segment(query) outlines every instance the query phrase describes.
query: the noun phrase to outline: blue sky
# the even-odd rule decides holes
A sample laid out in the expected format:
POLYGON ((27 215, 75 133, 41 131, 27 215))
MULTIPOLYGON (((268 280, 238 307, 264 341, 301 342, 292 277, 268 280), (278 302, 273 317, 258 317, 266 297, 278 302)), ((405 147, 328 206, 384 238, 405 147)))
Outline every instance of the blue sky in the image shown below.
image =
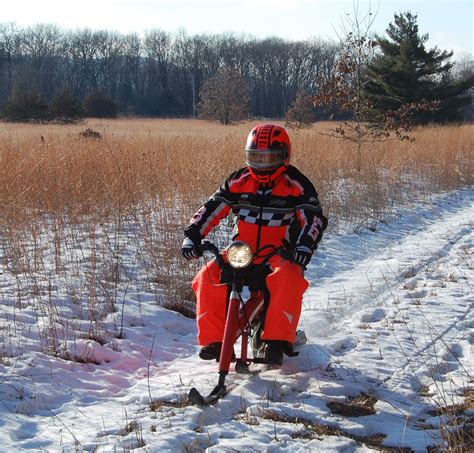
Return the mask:
MULTIPOLYGON (((157 28, 173 31, 183 28, 189 33, 209 32, 214 33, 229 31, 252 34, 259 37, 278 36, 290 39, 301 39, 317 37, 338 39, 335 30, 340 30, 341 18, 344 14, 353 12, 353 0, 161 0, 84 0, 71 2, 64 0, 2 0, 1 22, 15 22, 20 26, 38 23, 55 23, 64 28, 77 28, 108 29, 123 32, 141 32, 146 29, 157 28)), ((473 53, 473 0, 417 0, 413 1, 371 0, 372 10, 378 10, 372 30, 382 34, 396 12, 409 10, 418 14, 419 31, 430 34, 429 46, 437 46, 442 49, 454 50, 457 57, 466 52, 473 53)), ((368 11, 369 0, 359 0, 360 11, 368 11)))

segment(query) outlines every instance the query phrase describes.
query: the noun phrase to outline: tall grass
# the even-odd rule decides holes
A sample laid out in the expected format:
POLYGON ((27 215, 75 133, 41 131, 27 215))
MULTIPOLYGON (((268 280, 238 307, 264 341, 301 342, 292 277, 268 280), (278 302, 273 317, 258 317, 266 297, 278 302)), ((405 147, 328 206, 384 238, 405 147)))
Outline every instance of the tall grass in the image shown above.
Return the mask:
MULTIPOLYGON (((189 282, 197 267, 182 263, 179 252, 183 228, 195 210, 218 186, 229 173, 244 164, 243 148, 247 133, 255 123, 226 127, 196 120, 91 120, 86 126, 102 133, 102 139, 84 138, 80 133, 86 125, 63 126, 10 124, 0 126, 0 228, 1 262, 5 273, 17 276, 19 294, 27 294, 39 279, 43 282, 51 281, 54 275, 62 275, 64 285, 89 320, 88 335, 103 335, 105 326, 101 323, 108 313, 119 312, 124 296, 123 283, 141 277, 156 295, 157 302, 191 313, 189 282)), ((332 124, 322 123, 310 129, 292 133, 293 163, 311 178, 318 189, 323 206, 331 221, 330 228, 375 226, 376 222, 391 214, 395 206, 406 206, 414 201, 427 200, 440 191, 454 189, 473 182, 473 126, 428 127, 415 130, 415 143, 390 141, 368 145, 363 149, 363 166, 357 171, 357 150, 350 143, 326 135, 332 124)), ((48 306, 47 291, 36 291, 36 296, 43 310, 48 306)), ((118 324, 114 333, 121 330, 118 324)))
MULTIPOLYGON (((83 221, 85 215, 103 220, 121 214, 129 214, 144 202, 159 199, 165 209, 180 204, 180 208, 172 216, 178 224, 184 225, 188 215, 213 191, 229 172, 244 165, 243 148, 251 123, 235 127, 226 127, 200 121, 182 120, 139 120, 103 121, 95 120, 87 125, 103 134, 103 139, 84 139, 78 134, 84 126, 3 125, 0 130, 0 195, 2 200, 1 213, 8 218, 28 221, 32 215, 45 214, 69 215, 71 220, 83 221)), ((319 191, 325 208, 335 220, 348 220, 359 224, 377 218, 394 204, 472 183, 473 173, 473 126, 421 128, 415 131, 416 143, 392 141, 367 145, 363 151, 363 165, 360 172, 356 171, 356 150, 349 142, 322 135, 331 126, 326 123, 293 134, 293 162, 312 179, 319 191)))

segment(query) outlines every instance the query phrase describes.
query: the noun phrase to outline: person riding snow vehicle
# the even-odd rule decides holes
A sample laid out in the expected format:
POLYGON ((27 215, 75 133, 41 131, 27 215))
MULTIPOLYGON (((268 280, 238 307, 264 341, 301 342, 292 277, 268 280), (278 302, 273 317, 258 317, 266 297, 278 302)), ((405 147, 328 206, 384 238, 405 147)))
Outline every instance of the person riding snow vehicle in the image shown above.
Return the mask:
MULTIPOLYGON (((236 231, 235 240, 241 240, 249 244, 254 252, 265 245, 281 246, 286 243, 292 251, 292 261, 288 260, 279 255, 272 256, 268 261, 269 272, 265 279, 266 287, 266 313, 261 340, 266 343, 265 358, 267 363, 281 365, 284 351, 294 343, 301 311, 303 294, 308 286, 304 271, 327 225, 327 220, 322 211, 315 188, 308 178, 295 167, 290 165, 291 147, 289 136, 283 127, 272 124, 261 124, 251 129, 245 149, 247 166, 231 174, 220 188, 199 208, 184 231, 185 238, 182 247, 182 254, 188 261, 202 256, 201 242, 214 227, 232 211, 236 219, 236 231)), ((217 359, 220 354, 226 317, 227 285, 220 283, 221 270, 214 260, 202 267, 193 280, 192 287, 197 297, 197 311, 198 343, 201 347, 200 357, 205 360, 217 359)))

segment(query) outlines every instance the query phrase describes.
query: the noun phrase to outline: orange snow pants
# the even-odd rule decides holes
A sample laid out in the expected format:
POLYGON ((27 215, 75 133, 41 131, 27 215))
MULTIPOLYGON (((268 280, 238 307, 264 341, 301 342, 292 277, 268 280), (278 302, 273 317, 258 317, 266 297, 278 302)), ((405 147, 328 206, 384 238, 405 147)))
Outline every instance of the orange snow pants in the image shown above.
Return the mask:
MULTIPOLYGON (((276 255, 270 259, 268 263, 273 272, 266 277, 266 283, 270 296, 269 304, 266 314, 264 329, 262 335, 262 340, 281 340, 293 343, 296 337, 296 331, 301 312, 303 294, 308 286, 301 267, 276 255)), ((197 305, 196 316, 198 331, 198 344, 202 346, 222 341, 225 325, 227 304, 228 284, 219 284, 221 271, 214 259, 202 267, 193 280, 192 286, 197 298, 197 305)))

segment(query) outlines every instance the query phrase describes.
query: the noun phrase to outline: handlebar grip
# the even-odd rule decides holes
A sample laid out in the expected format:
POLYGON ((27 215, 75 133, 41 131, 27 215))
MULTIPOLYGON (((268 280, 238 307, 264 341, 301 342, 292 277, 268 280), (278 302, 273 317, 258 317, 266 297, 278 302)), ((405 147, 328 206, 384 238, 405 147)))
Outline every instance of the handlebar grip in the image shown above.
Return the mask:
POLYGON ((212 253, 217 256, 217 255, 221 255, 220 254, 218 247, 213 244, 212 242, 208 241, 203 241, 201 245, 201 251, 208 251, 212 253))
POLYGON ((217 246, 212 243, 213 242, 207 241, 203 241, 201 245, 201 250, 202 252, 207 251, 211 252, 215 257, 218 265, 222 270, 225 266, 225 262, 217 246))
POLYGON ((287 260, 291 262, 293 262, 293 255, 291 251, 287 249, 284 249, 279 252, 282 257, 287 260))

